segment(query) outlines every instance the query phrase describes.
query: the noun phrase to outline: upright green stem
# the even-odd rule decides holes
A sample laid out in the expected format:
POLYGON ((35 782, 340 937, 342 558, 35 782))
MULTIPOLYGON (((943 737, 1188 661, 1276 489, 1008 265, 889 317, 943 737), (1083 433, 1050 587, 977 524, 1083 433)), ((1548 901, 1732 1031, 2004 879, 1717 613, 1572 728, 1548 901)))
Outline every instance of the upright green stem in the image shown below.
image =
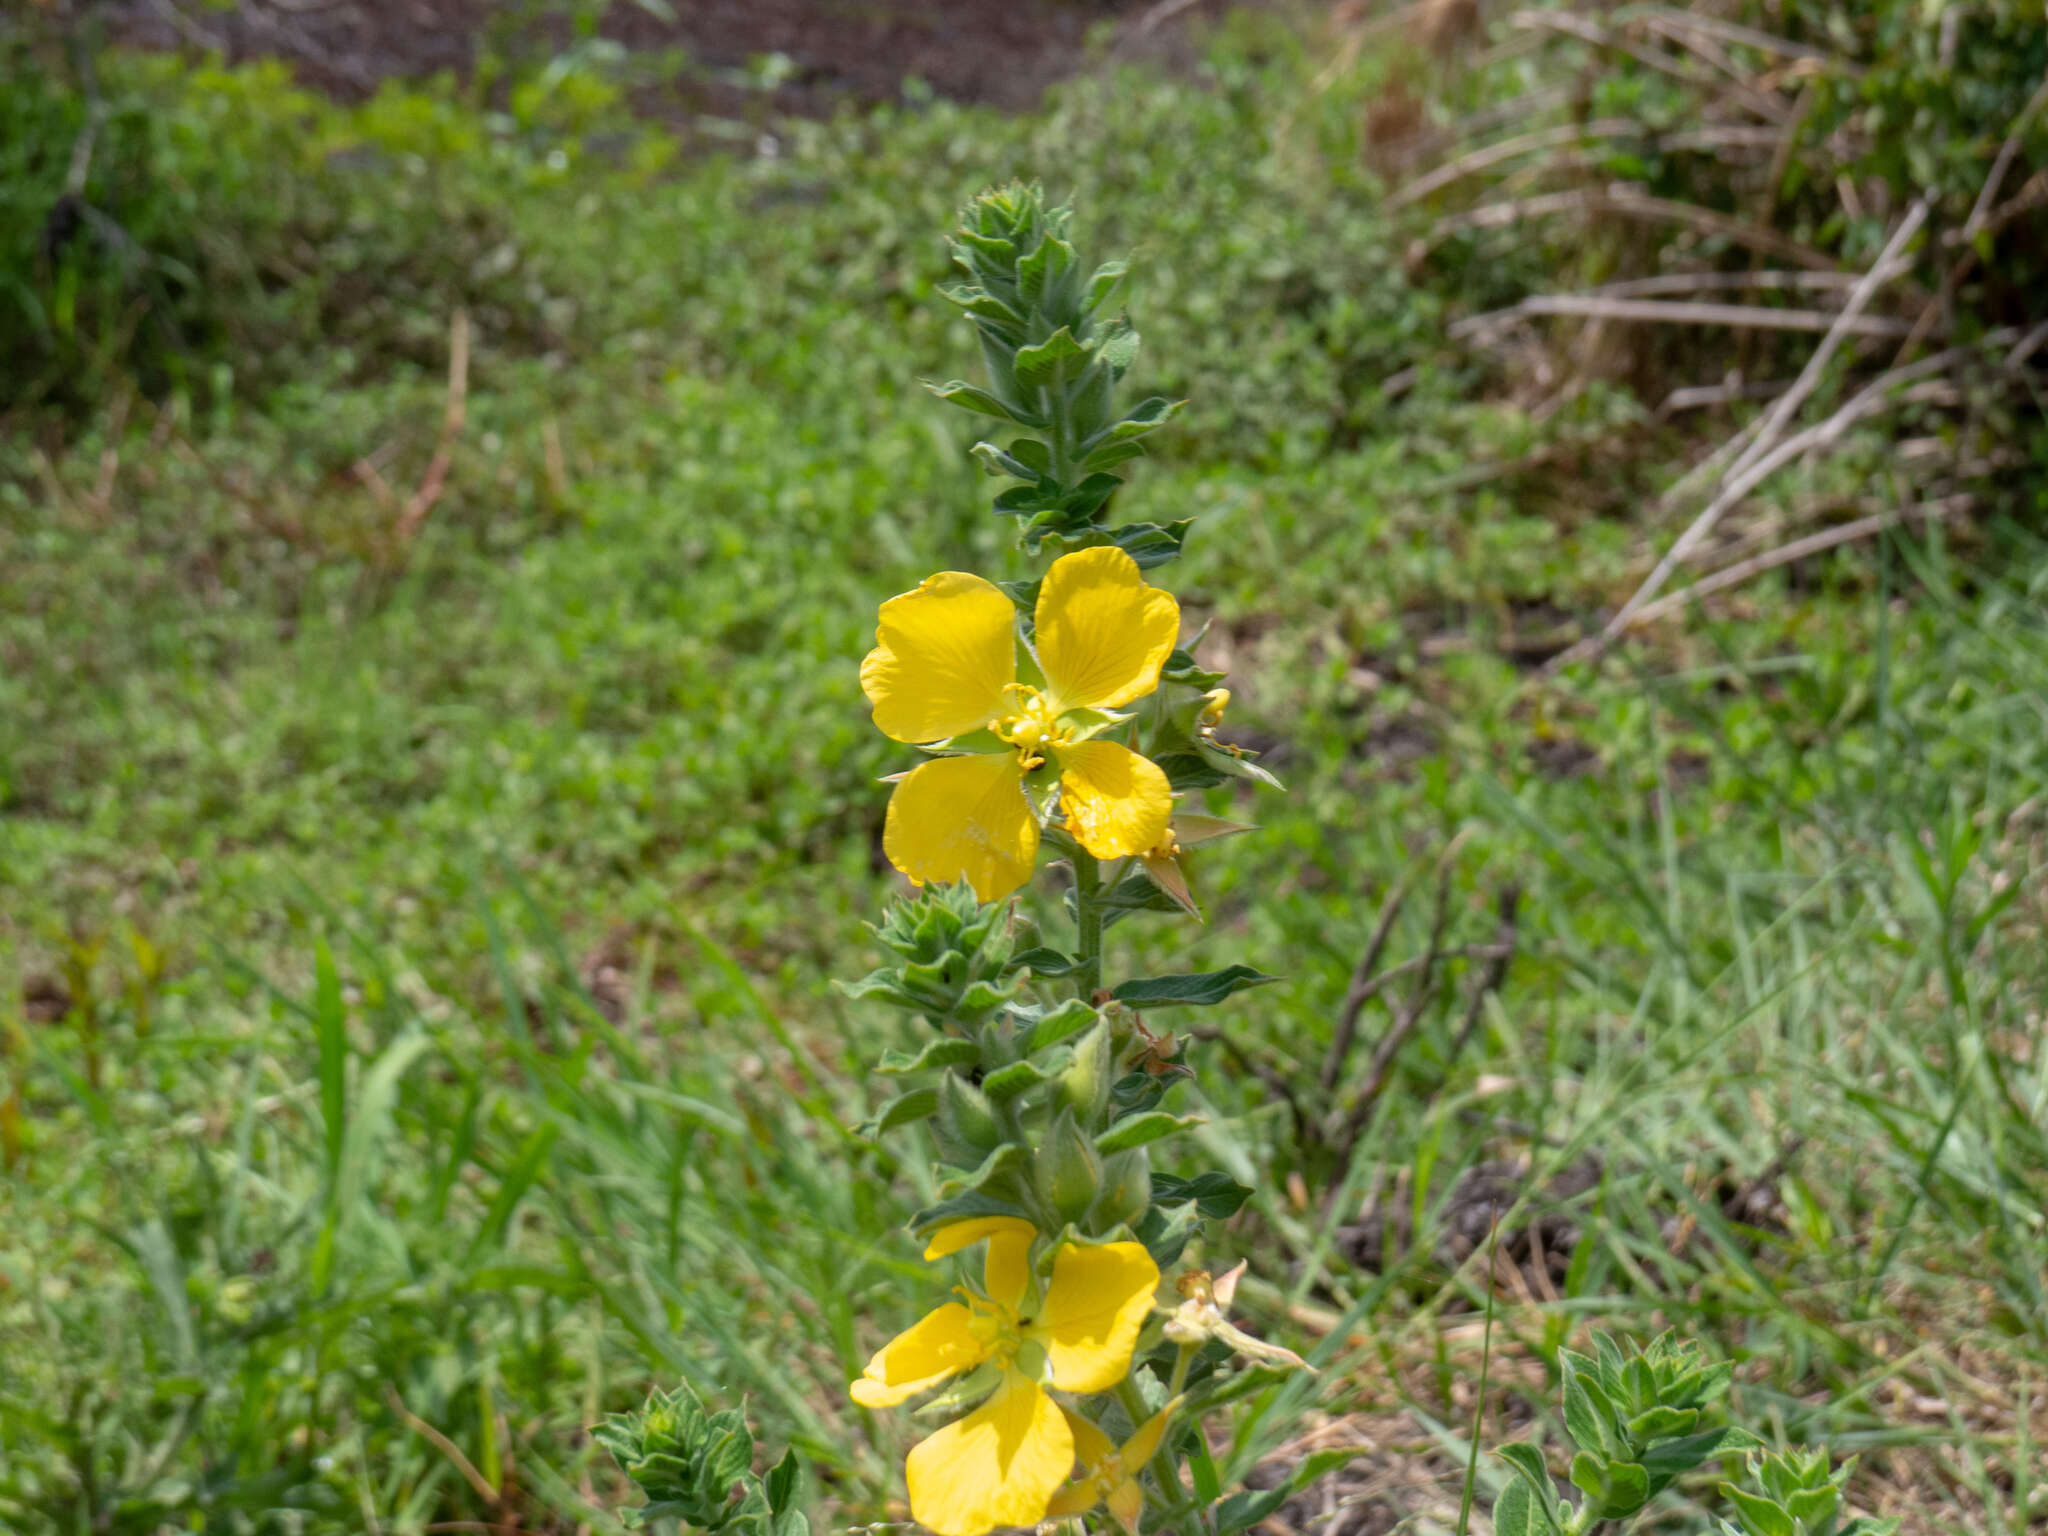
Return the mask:
POLYGON ((1076 849, 1074 860, 1077 934, 1077 957, 1081 963, 1076 973, 1081 998, 1090 1001, 1101 985, 1102 915, 1099 904, 1101 882, 1098 861, 1085 850, 1076 849))

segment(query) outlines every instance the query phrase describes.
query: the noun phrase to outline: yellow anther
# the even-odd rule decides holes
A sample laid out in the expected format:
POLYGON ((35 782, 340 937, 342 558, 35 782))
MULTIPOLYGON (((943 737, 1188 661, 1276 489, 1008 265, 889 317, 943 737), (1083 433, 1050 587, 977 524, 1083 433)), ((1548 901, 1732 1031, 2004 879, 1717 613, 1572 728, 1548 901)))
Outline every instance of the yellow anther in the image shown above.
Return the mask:
POLYGON ((991 722, 989 728, 997 737, 1018 750, 1021 770, 1028 773, 1044 765, 1044 756, 1040 748, 1058 745, 1069 739, 1070 733, 1061 723, 1051 705, 1037 689, 1014 683, 1006 686, 1005 692, 1016 696, 1017 707, 1013 713, 991 722))
POLYGON ((1231 697, 1229 689, 1217 688, 1204 695, 1204 705, 1198 716, 1198 723, 1205 730, 1213 730, 1221 721, 1231 697))

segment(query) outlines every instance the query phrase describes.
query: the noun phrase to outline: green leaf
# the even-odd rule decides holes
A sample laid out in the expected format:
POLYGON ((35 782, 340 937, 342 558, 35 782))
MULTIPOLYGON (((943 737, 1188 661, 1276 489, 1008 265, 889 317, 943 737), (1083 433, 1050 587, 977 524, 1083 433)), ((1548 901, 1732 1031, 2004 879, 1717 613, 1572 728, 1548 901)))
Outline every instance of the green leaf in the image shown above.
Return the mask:
POLYGON ((1073 247, 1063 240, 1048 234, 1017 266, 1019 293, 1026 303, 1036 307, 1040 306, 1047 292, 1074 261, 1073 247))
POLYGON ((765 1490, 770 1508, 779 1513, 790 1510, 800 1477, 801 1464, 793 1447, 786 1450, 785 1455, 765 1480, 765 1490))
POLYGON ((1729 1426, 1652 1444, 1643 1454, 1640 1460, 1651 1477, 1654 1492, 1673 1480, 1707 1462, 1733 1453, 1760 1449, 1764 1443, 1745 1429, 1729 1426))
POLYGON ((1184 405, 1185 401, 1171 401, 1155 396, 1143 401, 1123 418, 1107 427, 1082 444, 1083 453, 1090 453, 1104 445, 1133 439, 1149 434, 1170 420, 1184 405))
POLYGON ((1092 1024, 1099 1016, 1097 1009, 1077 998, 1068 999, 1033 1022, 1023 1045, 1026 1054, 1031 1054, 1064 1040, 1092 1024))
POLYGON ((1537 1497, 1550 1524, 1558 1524, 1558 1499, 1555 1487, 1543 1455, 1535 1445, 1527 1442, 1512 1442, 1497 1448, 1496 1453, 1511 1464, 1537 1497))
POLYGON ((1206 691, 1220 683, 1227 674, 1202 668, 1195 660, 1193 649, 1206 634, 1209 626, 1205 624, 1201 632, 1182 646, 1177 646, 1169 655, 1162 669, 1162 677, 1166 680, 1184 684, 1200 691, 1206 691))
POLYGON ((1240 1209, 1253 1191, 1220 1171, 1211 1170, 1188 1180, 1160 1172, 1152 1175, 1153 1196, 1157 1203, 1168 1207, 1193 1200, 1203 1218, 1227 1219, 1240 1209))
POLYGON ((1170 787, 1177 792, 1210 788, 1224 784, 1229 776, 1215 770, 1200 755, 1191 752, 1157 754, 1153 760, 1167 777, 1170 787))
MULTIPOLYGON (((1103 918, 1103 925, 1106 930, 1135 913, 1143 911, 1174 912, 1180 910, 1171 897, 1142 872, 1127 876, 1098 898, 1097 907, 1103 918)), ((1065 901, 1070 915, 1073 909, 1072 896, 1070 891, 1065 901)))
MULTIPOLYGON (((1110 529, 1092 529, 1080 536, 1058 540, 1063 548, 1071 550, 1107 544, 1125 550, 1141 569, 1151 569, 1168 563, 1179 556, 1194 519, 1184 519, 1169 525, 1146 522, 1124 524, 1110 529)), ((1114 481, 1114 477, 1103 475, 1089 479, 1114 481)))
POLYGON ((1012 955, 1010 966, 1030 969, 1036 976, 1057 977, 1069 975, 1083 966, 1079 959, 1047 947, 1037 947, 1012 955))
POLYGON ((1016 371, 1019 381, 1028 388, 1054 387, 1077 375, 1088 360, 1088 352, 1076 341, 1069 328, 1063 326, 1043 342, 1021 348, 1016 355, 1016 371))
POLYGON ((1040 422, 1013 410, 989 391, 961 380, 950 380, 941 384, 925 383, 925 387, 937 397, 978 413, 1031 426, 1041 426, 1040 422))
POLYGON ((1244 1490, 1232 1495, 1214 1507, 1215 1528, 1219 1536, 1232 1536, 1236 1532, 1246 1530, 1261 1523, 1281 1507, 1291 1492, 1284 1486, 1266 1490, 1244 1490))
POLYGON ((1166 1006, 1211 1006, 1242 990, 1282 979, 1241 964, 1234 964, 1221 971, 1125 981, 1114 989, 1116 999, 1134 1008, 1142 1009, 1166 1006))
POLYGON ((473 1237, 464 1260, 464 1268, 470 1268, 504 1234, 520 1200, 541 1173, 560 1130, 557 1123, 545 1123, 526 1138, 516 1162, 506 1175, 484 1221, 473 1237))
POLYGON ((1586 1371, 1567 1368, 1563 1385, 1563 1406, 1567 1429, 1581 1450, 1612 1458, 1622 1449, 1614 1440, 1611 1409, 1604 1392, 1586 1371))
POLYGON ((1097 349, 1097 354, 1116 379, 1121 379, 1137 358, 1141 343, 1140 334, 1125 319, 1110 323, 1097 349))
POLYGON ((1725 1481, 1720 1484, 1720 1492, 1736 1506, 1744 1528, 1755 1536, 1796 1536, 1796 1526, 1790 1514, 1773 1501, 1725 1481))
POLYGON ((1200 1115, 1177 1116, 1163 1111, 1149 1111, 1120 1121, 1096 1138, 1095 1144, 1099 1152, 1111 1154, 1147 1144, 1204 1123, 1200 1115))
POLYGON ((1031 442, 1036 446, 1035 440, 1023 439, 1006 451, 987 441, 978 442, 969 450, 988 474, 995 477, 1007 476, 1034 484, 1043 477, 1042 473, 1015 450, 1025 442, 1031 442))
POLYGON ((1539 1519, 1537 1503, 1528 1484, 1518 1477, 1509 1480, 1496 1498, 1493 1511, 1494 1536, 1542 1536, 1547 1522, 1539 1519))
POLYGON ((1351 1446, 1313 1452, 1296 1465, 1282 1486, 1291 1493, 1302 1491, 1332 1472, 1369 1453, 1372 1448, 1368 1446, 1351 1446))
POLYGON ((942 296, 976 318, 996 321, 1013 331, 1020 330, 1024 324, 1024 317, 1011 306, 980 286, 968 284, 959 284, 940 289, 942 296))
POLYGON ((1653 1407, 1629 1420, 1626 1427, 1630 1438, 1638 1444, 1684 1435, 1693 1429, 1699 1417, 1699 1410, 1664 1407, 1653 1407))
POLYGON ((890 1130, 926 1119, 936 1113, 938 1105, 938 1091, 936 1087, 921 1087, 902 1094, 890 1100, 872 1117, 856 1128, 856 1135, 873 1140, 890 1130))
POLYGON ((1794 1520, 1809 1528, 1814 1528, 1824 1524, 1832 1518, 1839 1502, 1839 1491, 1832 1485, 1794 1491, 1784 1499, 1784 1509, 1794 1520))
POLYGON ((1648 1476, 1641 1465, 1631 1462, 1615 1462, 1606 1467, 1608 1486, 1599 1511, 1603 1518, 1616 1519, 1624 1518, 1643 1508, 1651 1496, 1648 1476))
POLYGON ((1088 453, 1082 460, 1080 466, 1085 472, 1100 472, 1110 470, 1128 461, 1147 455, 1142 443, 1133 439, 1105 445, 1088 453))
POLYGON ((935 1068, 972 1065, 980 1060, 980 1047, 976 1042, 955 1037, 945 1036, 931 1040, 916 1054, 894 1049, 885 1050, 875 1069, 879 1074, 902 1075, 935 1068))
POLYGON ((1194 743, 1196 752, 1203 762, 1226 777, 1246 778, 1276 789, 1284 789, 1284 784, 1274 774, 1256 764, 1251 753, 1242 750, 1232 751, 1203 740, 1194 743))
POLYGON ((1120 260, 1113 260, 1100 265, 1090 277, 1083 293, 1082 306, 1084 312, 1092 312, 1110 299, 1121 284, 1128 271, 1127 264, 1120 260))
POLYGON ((1569 1479, 1590 1498, 1596 1500, 1603 1496, 1606 1488, 1606 1462, 1594 1454, 1580 1450, 1574 1455, 1568 1470, 1569 1479))
POLYGON ((1060 1051, 1043 1063, 1024 1060, 1014 1062, 988 1075, 981 1084, 982 1091, 992 1102, 1001 1103, 1016 1097, 1065 1070, 1072 1060, 1072 1050, 1060 1051))
POLYGON ((1627 1364, 1621 1350, 1613 1338, 1603 1331, 1595 1330, 1592 1336, 1596 1359, 1592 1367, 1601 1383, 1611 1397, 1619 1395, 1622 1389, 1622 1381, 1627 1364))

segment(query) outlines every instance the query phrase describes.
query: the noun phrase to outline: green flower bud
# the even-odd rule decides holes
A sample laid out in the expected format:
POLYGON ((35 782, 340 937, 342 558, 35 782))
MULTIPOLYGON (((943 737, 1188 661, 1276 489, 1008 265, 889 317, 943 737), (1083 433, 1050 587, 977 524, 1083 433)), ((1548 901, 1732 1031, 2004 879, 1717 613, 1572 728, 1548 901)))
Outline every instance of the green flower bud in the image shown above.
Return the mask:
POLYGON ((1040 1196, 1064 1221, 1080 1221, 1096 1200, 1102 1177, 1102 1161, 1088 1136, 1081 1130, 1070 1109, 1061 1109, 1037 1155, 1035 1172, 1040 1196))
POLYGON ((952 1142, 980 1153, 991 1151, 1005 1139, 992 1105, 980 1089, 956 1073, 948 1071, 940 1078, 938 1116, 941 1133, 952 1142))
POLYGON ((1152 1191, 1148 1150, 1141 1147, 1114 1154, 1104 1161, 1101 1188, 1090 1216, 1090 1229, 1096 1233, 1105 1232, 1121 1224, 1136 1224, 1150 1205, 1152 1191))
POLYGON ((1090 1126, 1097 1124, 1108 1105, 1115 1066, 1108 1022, 1098 1022, 1076 1043, 1073 1062, 1057 1079, 1058 1100, 1071 1108, 1079 1124, 1090 1126))

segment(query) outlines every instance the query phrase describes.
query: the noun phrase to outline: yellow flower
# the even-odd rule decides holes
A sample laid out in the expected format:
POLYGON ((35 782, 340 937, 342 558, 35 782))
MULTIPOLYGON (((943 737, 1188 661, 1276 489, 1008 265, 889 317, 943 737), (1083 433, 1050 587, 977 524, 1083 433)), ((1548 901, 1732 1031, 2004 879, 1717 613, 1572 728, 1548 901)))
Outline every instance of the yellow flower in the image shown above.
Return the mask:
POLYGON ((1035 610, 1035 656, 1044 688, 1019 683, 1014 604, 997 586, 971 573, 943 572, 881 605, 876 647, 862 662, 861 680, 879 730, 902 743, 925 745, 986 733, 987 749, 929 760, 900 779, 888 807, 883 846, 892 863, 914 882, 967 880, 983 902, 1009 895, 1031 877, 1040 827, 1025 789, 1055 773, 1067 830, 1095 858, 1119 858, 1154 847, 1165 835, 1171 810, 1171 786, 1158 766, 1122 745, 1090 737, 1103 723, 1101 715, 1152 692, 1178 636, 1180 610, 1172 595, 1146 585, 1134 560, 1122 550, 1104 545, 1060 557, 1042 582, 1035 610))
POLYGON ((1074 1517, 1104 1503, 1122 1528, 1135 1534, 1143 1505, 1143 1492, 1135 1476, 1153 1454, 1182 1399, 1176 1398, 1138 1428, 1120 1449, 1096 1425, 1069 1411, 1066 1416, 1081 1467, 1079 1479, 1055 1493, 1046 1510, 1046 1520, 1074 1517))
POLYGON ((1108 1390, 1124 1378, 1140 1327, 1152 1307, 1160 1272, 1140 1243, 1063 1244, 1039 1300, 1028 1260, 1036 1228, 1019 1218, 987 1217, 951 1224, 935 1233, 924 1256, 934 1260, 987 1240, 984 1294, 942 1306, 878 1351, 849 1391, 863 1407, 891 1407, 962 1372, 992 1366, 997 1381, 993 1392, 974 1412, 932 1434, 909 1452, 906 1469, 913 1518, 940 1536, 975 1536, 999 1526, 1028 1526, 1044 1518, 1048 1502, 1075 1467, 1075 1442, 1067 1420, 1045 1387, 1083 1394, 1108 1390))

